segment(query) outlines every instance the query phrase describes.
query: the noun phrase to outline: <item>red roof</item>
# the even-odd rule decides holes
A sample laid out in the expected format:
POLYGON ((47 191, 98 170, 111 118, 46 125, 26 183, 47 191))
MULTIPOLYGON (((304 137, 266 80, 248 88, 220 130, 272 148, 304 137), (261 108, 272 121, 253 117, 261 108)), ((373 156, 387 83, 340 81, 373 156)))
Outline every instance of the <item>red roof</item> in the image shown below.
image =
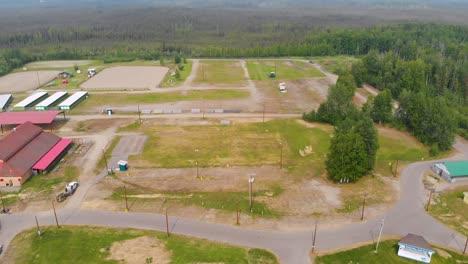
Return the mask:
POLYGON ((52 147, 49 152, 48 152, 32 167, 33 169, 42 170, 46 170, 53 161, 71 144, 72 140, 68 139, 61 139, 56 145, 52 147))
POLYGON ((56 116, 64 112, 62 111, 53 110, 49 111, 33 111, 11 112, 0 112, 0 125, 9 125, 22 124, 26 122, 30 122, 34 124, 48 124, 52 123, 56 116))
POLYGON ((0 158, 1 162, 0 171, 0 176, 23 176, 45 155, 61 140, 61 138, 53 134, 41 131, 41 128, 36 126, 29 122, 27 122, 18 127, 3 138, 0 142, 0 158))

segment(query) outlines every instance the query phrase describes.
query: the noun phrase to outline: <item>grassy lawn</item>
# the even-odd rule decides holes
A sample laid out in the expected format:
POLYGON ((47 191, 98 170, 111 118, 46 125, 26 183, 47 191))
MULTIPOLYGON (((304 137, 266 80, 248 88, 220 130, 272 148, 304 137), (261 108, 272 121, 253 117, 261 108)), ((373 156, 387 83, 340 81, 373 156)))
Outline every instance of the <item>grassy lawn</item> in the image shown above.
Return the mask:
POLYGON ((308 58, 311 60, 319 64, 324 67, 327 71, 337 74, 346 70, 349 70, 354 62, 355 62, 361 59, 349 56, 335 56, 331 57, 325 56, 327 57, 314 57, 308 58))
POLYGON ((247 60, 247 66, 250 76, 251 80, 267 80, 271 78, 269 78, 270 72, 274 72, 276 68, 276 79, 280 80, 295 79, 309 78, 316 77, 325 77, 325 75, 314 67, 305 62, 299 61, 277 60, 247 60))
POLYGON ((431 204, 429 212, 430 214, 451 228, 456 230, 465 236, 468 235, 468 205, 463 200, 463 192, 468 192, 468 187, 460 187, 453 190, 444 191, 434 196, 434 204, 431 204))
POLYGON ((99 174, 102 170, 108 166, 110 165, 108 164, 106 164, 106 159, 108 163, 109 162, 112 156, 112 153, 114 149, 120 140, 122 136, 116 136, 111 142, 108 148, 105 149, 105 151, 99 160, 96 165, 95 172, 97 174, 99 174))
MULTIPOLYGON (((234 99, 249 97, 249 92, 245 91, 227 90, 220 90, 214 89, 212 90, 207 90, 180 92, 154 93, 137 93, 133 94, 111 93, 101 94, 95 93, 90 95, 89 98, 80 103, 77 107, 71 110, 70 113, 75 114, 91 111, 94 108, 108 106, 115 106, 135 104, 145 104, 158 103, 182 101, 211 100, 234 99)), ((135 107, 135 113, 136 111, 136 105, 135 107)))
MULTIPOLYGON (((421 263, 415 261, 400 257, 397 255, 398 247, 398 240, 388 240, 380 243, 379 246, 378 254, 374 253, 375 248, 375 244, 360 247, 355 249, 339 252, 334 254, 316 257, 315 263, 320 264, 341 264, 346 263, 373 264, 380 263, 378 264, 409 263, 421 263)), ((466 257, 454 252, 444 249, 443 254, 435 253, 431 259, 431 264, 449 264, 464 263, 467 259, 466 257)), ((442 250, 434 247, 438 252, 442 252, 442 250)))
POLYGON ((377 154, 376 161, 375 172, 384 175, 391 175, 392 173, 389 163, 392 163, 393 170, 395 168, 397 159, 399 162, 399 167, 408 163, 427 159, 430 157, 428 148, 411 136, 409 134, 392 129, 381 128, 379 131, 379 143, 380 147, 377 154))
MULTIPOLYGON (((161 196, 157 198, 147 198, 129 197, 128 200, 130 204, 151 202, 159 202, 165 206, 177 205, 182 206, 197 206, 205 208, 221 210, 223 211, 236 212, 239 208, 242 213, 249 213, 254 216, 259 216, 267 218, 274 218, 282 216, 284 212, 280 212, 270 209, 264 202, 254 201, 253 211, 249 212, 249 192, 161 192, 156 192, 153 190, 148 190, 148 194, 161 196)), ((274 197, 282 193, 284 191, 278 186, 274 186, 270 189, 266 189, 254 191, 254 197, 274 197)), ((127 195, 142 195, 146 194, 144 188, 128 185, 127 190, 127 195)), ((113 193, 110 199, 117 201, 123 201, 124 197, 124 188, 118 188, 113 193)))
POLYGON ((47 174, 41 174, 33 176, 23 184, 21 192, 40 192, 49 193, 53 191, 54 187, 62 183, 65 183, 73 181, 77 179, 79 174, 79 169, 74 166, 64 166, 61 170, 57 172, 53 171, 47 174))
POLYGON ((192 61, 188 60, 186 64, 182 64, 184 69, 180 70, 178 65, 174 65, 170 66, 170 69, 163 80, 160 85, 161 88, 173 87, 177 87, 184 83, 184 82, 190 74, 192 71, 192 61), (179 69, 180 74, 180 78, 178 79, 173 76, 171 76, 171 73, 176 71, 176 69, 179 69))
POLYGON ((293 120, 276 120, 272 122, 226 126, 194 126, 176 127, 172 126, 152 127, 140 127, 149 137, 141 156, 134 156, 130 158, 134 166, 171 168, 172 167, 194 167, 197 160, 201 167, 207 167, 233 165, 279 164, 281 152, 280 142, 283 141, 283 165, 298 174, 303 173, 305 168, 310 169, 309 173, 321 175, 324 169, 323 165, 315 166, 324 161, 324 157, 330 140, 328 131, 317 127, 307 128, 293 120), (313 152, 303 157, 298 152, 308 146, 312 146, 313 152))
POLYGON ((244 72, 239 62, 240 61, 228 60, 203 60, 199 62, 199 66, 196 77, 194 80, 195 85, 199 84, 222 85, 234 85, 239 86, 243 85, 245 79, 244 72))
POLYGON ((53 263, 57 264, 64 263, 93 263, 97 264, 104 263, 122 263, 115 260, 107 259, 110 255, 110 248, 113 243, 145 236, 155 238, 162 242, 165 250, 171 252, 170 262, 183 264, 188 263, 246 263, 273 264, 278 262, 275 256, 269 252, 264 250, 239 247, 221 243, 217 243, 202 239, 191 238, 178 235, 172 235, 168 239, 164 233, 144 230, 106 228, 82 226, 84 227, 65 226, 61 228, 47 227, 41 238, 37 236, 35 228, 22 232, 16 236, 5 254, 4 258, 8 261, 16 263, 53 263))

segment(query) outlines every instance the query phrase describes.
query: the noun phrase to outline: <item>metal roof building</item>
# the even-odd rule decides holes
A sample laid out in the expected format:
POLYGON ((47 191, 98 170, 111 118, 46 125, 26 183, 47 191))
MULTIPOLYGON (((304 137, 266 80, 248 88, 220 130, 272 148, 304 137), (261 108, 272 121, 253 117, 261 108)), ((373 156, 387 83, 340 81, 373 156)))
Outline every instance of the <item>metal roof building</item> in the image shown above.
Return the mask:
POLYGON ((444 161, 446 162, 436 163, 432 166, 432 170, 437 174, 442 177, 451 182, 455 182, 458 179, 464 178, 468 178, 468 161, 444 161))
POLYGON ((0 140, 0 186, 20 186, 32 175, 34 170, 38 173, 46 171, 52 167, 66 152, 71 143, 71 140, 64 140, 53 134, 45 132, 39 127, 27 121, 12 131, 0 140))
POLYGON ((2 94, 4 95, 0 95, 0 112, 6 111, 9 105, 13 99, 13 96, 10 94, 2 94))
POLYGON ((55 104, 56 104, 62 100, 66 97, 68 93, 66 92, 56 92, 54 94, 37 104, 35 108, 37 110, 47 110, 52 106, 55 104))
POLYGON ((417 235, 409 233, 399 241, 398 245, 399 245, 398 255, 402 257, 418 261, 425 263, 430 263, 432 255, 436 252, 422 236, 417 235))
POLYGON ((20 102, 13 106, 13 110, 16 111, 18 111, 25 110, 38 102, 48 96, 48 93, 46 92, 38 92, 26 98, 20 102))
POLYGON ((83 100, 87 98, 88 96, 88 92, 87 92, 79 91, 81 92, 77 92, 72 95, 59 105, 59 109, 62 110, 69 110, 76 106, 78 104, 83 100))

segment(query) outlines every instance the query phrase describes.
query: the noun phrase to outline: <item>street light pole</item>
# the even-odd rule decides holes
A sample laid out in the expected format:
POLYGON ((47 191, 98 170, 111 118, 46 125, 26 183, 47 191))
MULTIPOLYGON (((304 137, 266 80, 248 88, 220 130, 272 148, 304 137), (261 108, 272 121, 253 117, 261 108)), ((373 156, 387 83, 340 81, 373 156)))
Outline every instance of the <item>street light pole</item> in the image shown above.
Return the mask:
POLYGON ((384 225, 384 220, 386 219, 381 219, 382 222, 381 223, 380 232, 379 233, 378 240, 376 245, 376 249, 375 249, 374 253, 378 253, 378 248, 380 241, 382 232, 384 225))
POLYGON ((167 237, 171 236, 170 235, 169 229, 168 216, 167 208, 166 206, 165 215, 166 223, 166 227, 167 237))
POLYGON ((314 253, 315 249, 316 240, 317 228, 318 224, 316 221, 315 226, 313 238, 312 249, 312 253, 314 253))
POLYGON ((250 212, 253 212, 253 183, 255 179, 254 179, 253 175, 249 175, 249 204, 250 212))
POLYGON ((55 218, 57 227, 60 228, 60 227, 57 216, 54 204, 54 200, 52 200, 52 205, 55 218))
POLYGON ((42 233, 39 226, 37 216, 35 216, 35 219, 37 228, 37 232, 40 237, 42 233))

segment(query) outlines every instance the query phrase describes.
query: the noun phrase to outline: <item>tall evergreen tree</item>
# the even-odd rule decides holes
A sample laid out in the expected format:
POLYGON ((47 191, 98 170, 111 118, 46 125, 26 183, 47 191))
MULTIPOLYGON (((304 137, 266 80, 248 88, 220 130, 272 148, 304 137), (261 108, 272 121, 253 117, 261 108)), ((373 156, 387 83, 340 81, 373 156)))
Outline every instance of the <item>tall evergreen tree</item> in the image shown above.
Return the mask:
POLYGON ((373 106, 371 110, 371 116, 374 121, 375 122, 380 124, 383 123, 389 123, 392 117, 392 99, 390 91, 386 88, 385 90, 375 97, 373 101, 373 106))

